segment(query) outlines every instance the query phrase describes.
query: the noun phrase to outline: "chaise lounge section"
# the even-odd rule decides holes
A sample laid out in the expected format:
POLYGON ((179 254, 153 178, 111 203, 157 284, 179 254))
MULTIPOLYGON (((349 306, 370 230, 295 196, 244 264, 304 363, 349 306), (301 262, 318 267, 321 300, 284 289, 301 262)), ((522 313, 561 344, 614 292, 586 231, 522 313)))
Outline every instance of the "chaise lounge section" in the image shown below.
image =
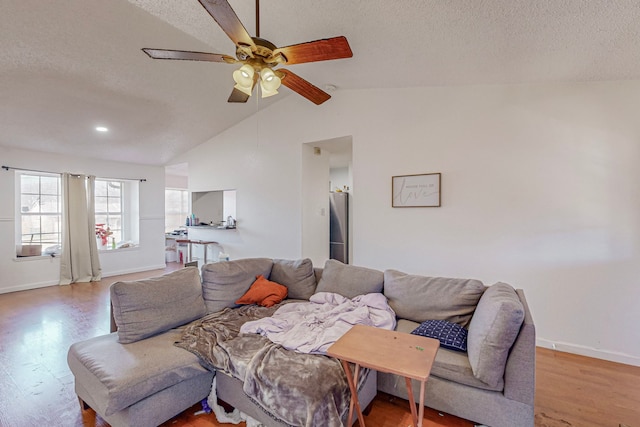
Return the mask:
POLYGON ((112 306, 117 308, 112 326, 117 322, 120 330, 106 335, 99 336, 73 344, 68 351, 68 364, 75 377, 75 390, 84 408, 88 405, 106 421, 113 426, 129 426, 152 427, 160 424, 198 402, 209 393, 214 374, 203 367, 196 356, 173 345, 182 335, 183 325, 205 314, 200 277, 197 269, 192 267, 179 270, 161 277, 129 282, 114 283, 110 289, 112 306))

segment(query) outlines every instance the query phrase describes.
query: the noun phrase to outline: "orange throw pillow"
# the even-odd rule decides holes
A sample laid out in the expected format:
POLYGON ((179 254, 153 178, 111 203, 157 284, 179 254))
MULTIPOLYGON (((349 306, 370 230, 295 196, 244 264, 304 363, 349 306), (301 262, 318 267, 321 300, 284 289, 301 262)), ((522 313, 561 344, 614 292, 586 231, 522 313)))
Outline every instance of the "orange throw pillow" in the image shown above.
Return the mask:
POLYGON ((282 301, 287 295, 289 289, 285 286, 268 280, 263 277, 263 275, 258 275, 256 280, 242 297, 236 301, 236 304, 257 304, 266 307, 270 307, 282 301))

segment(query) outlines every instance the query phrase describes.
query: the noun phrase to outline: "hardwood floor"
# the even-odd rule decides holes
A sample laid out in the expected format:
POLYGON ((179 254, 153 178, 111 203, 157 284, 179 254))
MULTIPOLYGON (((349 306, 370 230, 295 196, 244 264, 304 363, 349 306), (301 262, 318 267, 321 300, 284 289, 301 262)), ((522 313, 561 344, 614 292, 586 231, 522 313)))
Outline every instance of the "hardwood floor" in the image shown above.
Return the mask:
POLYGON ((640 368, 546 349, 538 348, 536 353, 537 357, 536 368, 536 426, 545 427, 577 426, 592 427, 608 426, 619 427, 640 427, 640 368))
MULTIPOLYGON (((0 426, 13 427, 48 426, 66 426, 102 427, 109 426, 91 410, 82 411, 74 392, 73 377, 67 366, 66 355, 69 345, 76 341, 109 332, 109 285, 117 280, 131 280, 158 275, 181 267, 174 262, 165 269, 105 278, 100 282, 57 286, 0 295, 0 426)), ((538 348, 537 353, 536 421, 537 427, 598 426, 619 426, 640 427, 640 368, 538 348)), ((408 402, 385 394, 378 394, 370 413, 365 418, 368 427, 404 427, 411 424, 408 402)), ((230 425, 217 423, 214 414, 194 414, 202 409, 197 404, 162 426, 209 427, 230 425)), ((426 409, 424 426, 461 427, 474 424, 446 414, 426 409)))

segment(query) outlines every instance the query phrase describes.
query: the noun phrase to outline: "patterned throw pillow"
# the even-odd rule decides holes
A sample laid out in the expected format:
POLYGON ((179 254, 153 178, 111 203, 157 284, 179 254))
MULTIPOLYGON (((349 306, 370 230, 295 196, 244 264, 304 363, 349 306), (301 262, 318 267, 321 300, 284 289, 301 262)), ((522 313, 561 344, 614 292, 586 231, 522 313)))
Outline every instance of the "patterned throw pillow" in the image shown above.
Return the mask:
POLYGON ((467 335, 468 331, 463 327, 461 325, 443 320, 427 320, 411 332, 411 334, 423 336, 440 340, 441 347, 456 351, 467 352, 467 335))

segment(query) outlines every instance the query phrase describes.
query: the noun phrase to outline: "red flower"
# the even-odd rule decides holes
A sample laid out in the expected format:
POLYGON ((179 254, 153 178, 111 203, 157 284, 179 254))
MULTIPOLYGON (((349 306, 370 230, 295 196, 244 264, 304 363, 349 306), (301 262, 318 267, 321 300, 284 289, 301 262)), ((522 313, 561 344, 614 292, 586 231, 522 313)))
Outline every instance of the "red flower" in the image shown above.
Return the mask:
POLYGON ((103 246, 107 244, 108 238, 111 234, 113 234, 108 226, 107 226, 105 230, 105 224, 96 224, 95 228, 96 236, 101 238, 101 241, 103 246))

